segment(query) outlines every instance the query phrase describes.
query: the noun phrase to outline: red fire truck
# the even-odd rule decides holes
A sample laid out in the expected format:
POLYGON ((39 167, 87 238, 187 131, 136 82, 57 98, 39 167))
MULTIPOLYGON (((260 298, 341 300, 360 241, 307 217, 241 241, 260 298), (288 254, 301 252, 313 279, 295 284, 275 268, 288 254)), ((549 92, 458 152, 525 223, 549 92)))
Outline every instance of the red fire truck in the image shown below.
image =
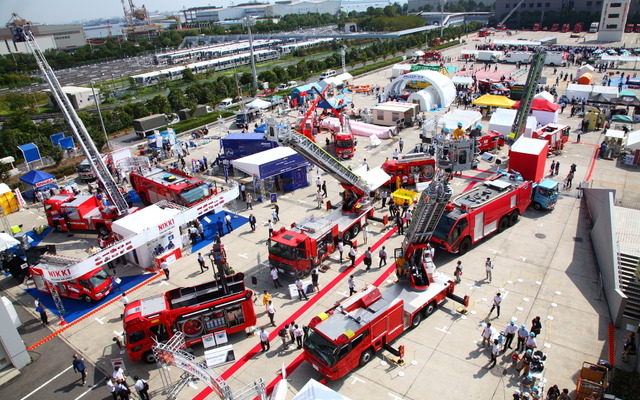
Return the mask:
POLYGON ((383 163, 381 168, 392 177, 386 184, 392 186, 396 183, 398 179, 402 182, 411 185, 416 183, 416 176, 419 182, 427 182, 434 178, 435 166, 435 160, 429 154, 423 153, 410 153, 397 160, 390 160, 383 163))
POLYGON ((561 31, 566 33, 567 32, 570 30, 570 24, 563 24, 562 27, 561 31))
POLYGON ((535 23, 533 27, 533 31, 540 31, 541 29, 541 24, 539 23, 535 23))
POLYGON ((634 32, 634 24, 626 24, 625 31, 625 33, 630 33, 634 32))
POLYGON ((104 235, 108 234, 111 230, 111 226, 114 219, 118 218, 118 212, 115 206, 103 206, 96 196, 90 195, 75 195, 72 193, 62 192, 44 201, 44 208, 49 225, 58 231, 63 232, 69 231, 69 229, 78 230, 95 230, 104 235))
POLYGON ((481 135, 478 139, 478 152, 483 153, 501 147, 505 145, 505 139, 504 135, 498 132, 493 131, 489 131, 485 134, 481 135))
POLYGON ((560 29, 560 25, 558 23, 554 23, 551 28, 551 31, 558 31, 560 29))
POLYGON ((163 294, 131 302, 125 307, 123 321, 127 353, 132 361, 143 360, 150 363, 155 361, 152 348, 156 341, 164 342, 170 339, 177 331, 184 332, 186 346, 191 346, 202 341, 202 337, 210 333, 223 332, 230 334, 242 331, 256 324, 256 315, 253 304, 253 292, 245 287, 243 272, 190 287, 173 289, 163 294))
POLYGON ((447 210, 439 221, 431 239, 433 243, 449 252, 463 254, 467 252, 471 246, 494 232, 500 233, 517 222, 519 215, 523 213, 530 204, 532 196, 532 183, 527 181, 522 182, 509 180, 502 176, 497 176, 495 179, 479 183, 456 197, 447 206, 447 210))
POLYGON ((178 170, 155 167, 139 172, 132 172, 130 175, 130 183, 145 205, 148 205, 162 200, 166 200, 185 207, 190 207, 208 198, 217 193, 215 189, 212 190, 207 183, 195 177, 190 176, 178 170))
POLYGON ((584 30, 583 23, 576 23, 573 30, 574 33, 580 33, 584 30))
POLYGON ((570 132, 570 126, 566 125, 550 123, 542 127, 532 133, 532 137, 538 139, 547 140, 549 143, 549 154, 563 149, 565 143, 568 141, 570 132))
POLYGON ((391 284, 383 291, 373 286, 355 294, 337 305, 313 318, 309 324, 303 347, 304 358, 317 370, 330 380, 339 379, 357 367, 367 364, 378 350, 384 349, 402 358, 403 346, 396 350, 390 346, 391 342, 406 330, 417 327, 424 318, 430 316, 447 297, 468 307, 469 297, 462 298, 454 294, 455 283, 444 274, 436 272, 435 266, 430 258, 423 257, 423 250, 451 195, 451 191, 448 185, 448 176, 440 173, 422 193, 414 217, 403 242, 402 248, 396 250, 398 282, 391 284))

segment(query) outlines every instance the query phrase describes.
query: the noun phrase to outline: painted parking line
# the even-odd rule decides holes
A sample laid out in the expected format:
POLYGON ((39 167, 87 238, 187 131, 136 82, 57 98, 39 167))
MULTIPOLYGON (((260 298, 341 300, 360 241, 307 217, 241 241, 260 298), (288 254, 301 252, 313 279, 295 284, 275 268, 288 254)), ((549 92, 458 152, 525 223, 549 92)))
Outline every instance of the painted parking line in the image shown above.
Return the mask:
POLYGON ((55 376, 50 379, 41 385, 25 396, 20 399, 20 400, 24 400, 30 397, 35 394, 50 383, 55 380, 62 375, 72 368, 72 366, 68 366, 68 367, 55 376))

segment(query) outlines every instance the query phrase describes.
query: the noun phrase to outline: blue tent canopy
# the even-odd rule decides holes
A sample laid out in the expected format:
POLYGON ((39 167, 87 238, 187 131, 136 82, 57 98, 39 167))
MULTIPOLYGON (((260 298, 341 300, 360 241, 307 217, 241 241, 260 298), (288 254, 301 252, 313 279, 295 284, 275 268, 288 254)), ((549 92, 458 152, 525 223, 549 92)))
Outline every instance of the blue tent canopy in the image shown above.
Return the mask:
POLYGON ((321 86, 317 83, 313 83, 305 85, 299 86, 292 90, 291 95, 292 98, 296 99, 301 97, 306 96, 310 93, 313 93, 313 95, 317 95, 317 94, 322 92, 321 86))
POLYGON ((48 173, 38 170, 31 170, 21 177, 19 179, 23 182, 27 184, 35 187, 39 187, 56 181, 56 177, 48 173))
POLYGON ((22 152, 26 162, 28 163, 31 162, 36 161, 41 159, 38 147, 33 143, 28 143, 23 145, 17 146, 22 152))

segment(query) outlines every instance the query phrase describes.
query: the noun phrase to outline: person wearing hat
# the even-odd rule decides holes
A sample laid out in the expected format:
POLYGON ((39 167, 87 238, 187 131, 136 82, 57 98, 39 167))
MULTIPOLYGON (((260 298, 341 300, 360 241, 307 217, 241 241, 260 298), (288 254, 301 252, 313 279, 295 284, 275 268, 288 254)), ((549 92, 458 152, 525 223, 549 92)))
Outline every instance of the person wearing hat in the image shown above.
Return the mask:
POLYGON ((529 336, 526 341, 526 346, 527 350, 531 350, 533 351, 536 347, 537 349, 537 343, 535 338, 536 336, 534 332, 530 332, 529 336))
POLYGON ((471 131, 469 135, 470 137, 474 138, 478 137, 478 138, 482 136, 482 131, 483 127, 481 124, 477 124, 475 128, 472 130, 471 131))
POLYGON ((518 352, 523 351, 525 351, 525 344, 529 334, 525 324, 522 324, 520 328, 517 332, 518 336, 517 345, 516 349, 518 352))
POLYGON ((515 325, 515 321, 511 320, 504 330, 506 337, 506 339, 504 345, 503 351, 506 351, 507 348, 512 348, 512 343, 516 333, 518 331, 518 327, 515 325))
POLYGON ((454 140, 459 140, 464 138, 464 131, 462 122, 458 122, 457 124, 457 128, 455 130, 454 128, 453 134, 454 140))
POLYGON ((520 370, 522 371, 522 376, 528 376, 529 372, 530 364, 532 360, 532 350, 527 350, 523 356, 521 362, 520 370))

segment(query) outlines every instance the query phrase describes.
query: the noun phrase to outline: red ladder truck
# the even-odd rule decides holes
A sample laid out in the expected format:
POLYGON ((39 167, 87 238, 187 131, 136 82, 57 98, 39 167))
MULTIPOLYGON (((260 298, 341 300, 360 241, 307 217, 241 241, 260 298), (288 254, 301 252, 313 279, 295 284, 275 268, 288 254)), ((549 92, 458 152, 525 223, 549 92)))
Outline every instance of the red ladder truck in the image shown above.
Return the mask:
POLYGON ((417 327, 423 319, 432 313, 448 298, 468 306, 468 296, 462 298, 454 294, 455 283, 445 275, 435 271, 435 266, 431 260, 423 257, 422 253, 451 195, 451 190, 448 185, 448 176, 440 174, 421 195, 415 215, 408 230, 402 248, 396 250, 399 280, 383 290, 373 286, 357 293, 328 310, 313 318, 306 329, 307 334, 303 346, 303 358, 327 378, 333 380, 341 378, 354 369, 368 363, 377 351, 384 349, 402 358, 403 346, 396 350, 390 344, 408 329, 417 327))
POLYGON ((292 148, 309 161, 315 164, 341 183, 344 189, 341 203, 330 213, 322 217, 310 217, 288 229, 283 227, 269 238, 269 263, 285 274, 306 273, 316 266, 336 249, 338 238, 347 243, 359 233, 367 220, 373 218, 373 198, 369 195, 389 180, 389 176, 378 167, 358 174, 348 168, 305 136, 293 131, 289 127, 276 124, 275 120, 267 119, 267 137, 292 148))
POLYGON ((203 336, 218 332, 229 334, 243 331, 256 324, 256 315, 253 304, 253 292, 245 287, 243 272, 194 286, 173 289, 163 294, 131 302, 125 307, 123 321, 127 353, 132 361, 143 360, 150 363, 156 361, 152 349, 156 342, 167 342, 177 331, 184 332, 187 347, 202 342, 203 336))

